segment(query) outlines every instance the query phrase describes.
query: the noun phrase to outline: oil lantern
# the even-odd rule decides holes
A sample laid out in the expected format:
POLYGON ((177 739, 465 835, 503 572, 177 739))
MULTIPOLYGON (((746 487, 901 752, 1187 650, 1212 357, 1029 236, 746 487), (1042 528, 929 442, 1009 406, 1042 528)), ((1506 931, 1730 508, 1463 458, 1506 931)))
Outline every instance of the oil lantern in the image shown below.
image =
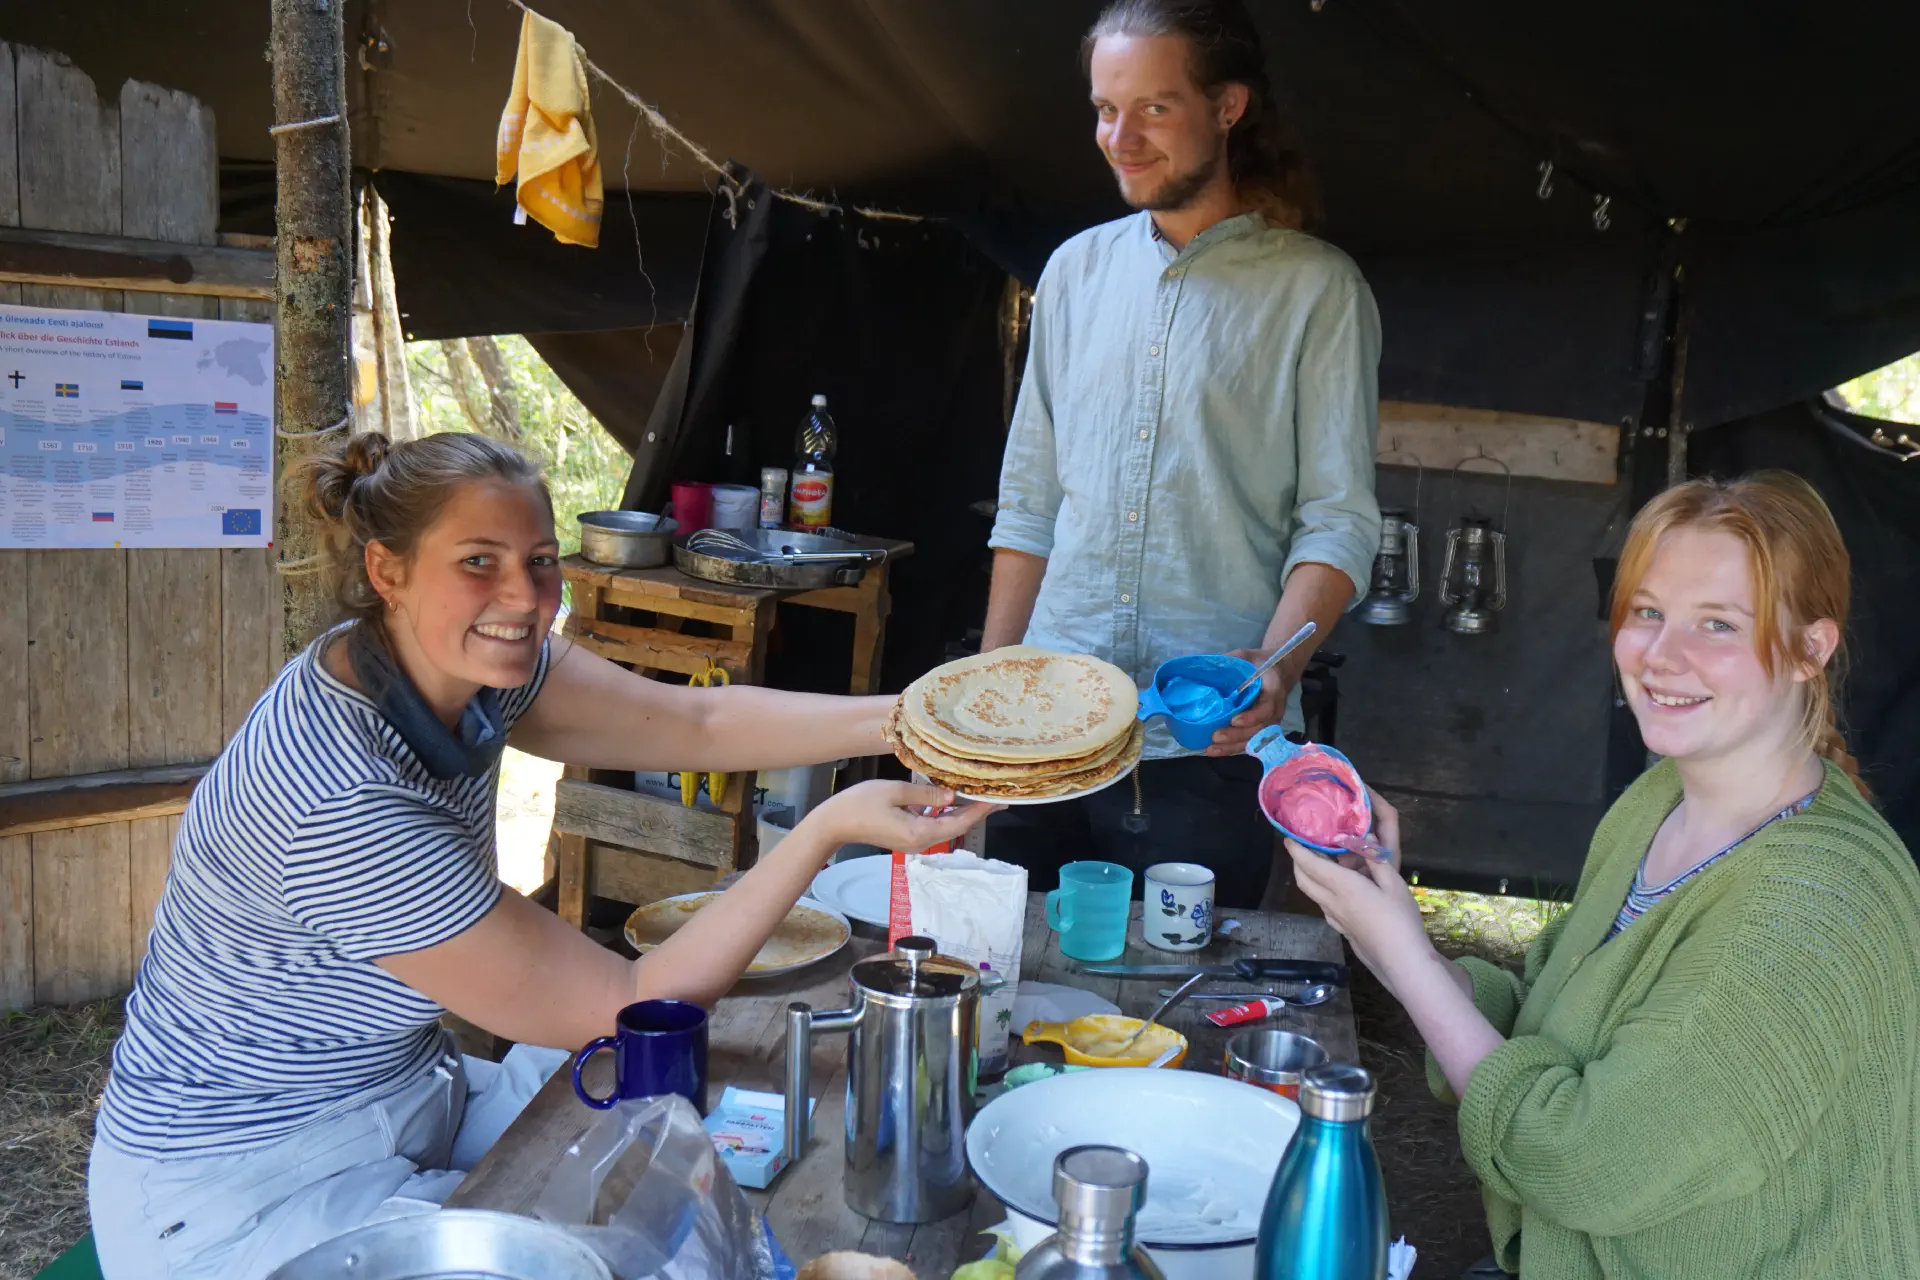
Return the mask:
POLYGON ((1360 620, 1371 625, 1390 626, 1405 625, 1411 618, 1411 605, 1419 596, 1419 530, 1405 509, 1384 507, 1380 509, 1381 523, 1380 546, 1373 563, 1369 592, 1359 610, 1360 620))
MULTIPOLYGON (((1448 608, 1443 620, 1447 631, 1463 635, 1485 635, 1495 629, 1496 616, 1505 606, 1508 594, 1505 555, 1506 533, 1488 518, 1471 511, 1461 516, 1458 525, 1448 532, 1439 593, 1448 608)), ((1476 461, 1492 462, 1507 473, 1507 489, 1501 523, 1504 527, 1511 497, 1511 469, 1497 459, 1481 454, 1458 463, 1453 472, 1456 489, 1460 467, 1476 461)))

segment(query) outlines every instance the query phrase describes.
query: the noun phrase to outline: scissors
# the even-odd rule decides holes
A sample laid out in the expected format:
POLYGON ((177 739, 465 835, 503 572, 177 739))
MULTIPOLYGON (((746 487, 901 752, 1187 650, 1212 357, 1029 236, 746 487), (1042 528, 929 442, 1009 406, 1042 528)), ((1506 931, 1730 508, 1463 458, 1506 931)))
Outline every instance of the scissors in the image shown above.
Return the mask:
MULTIPOLYGON (((730 678, 726 670, 716 665, 709 656, 702 671, 689 677, 689 687, 730 686, 730 678)), ((681 771, 681 790, 683 806, 693 807, 699 789, 699 774, 692 771, 681 771)), ((713 803, 718 806, 724 802, 727 774, 715 772, 706 774, 709 794, 713 803)))

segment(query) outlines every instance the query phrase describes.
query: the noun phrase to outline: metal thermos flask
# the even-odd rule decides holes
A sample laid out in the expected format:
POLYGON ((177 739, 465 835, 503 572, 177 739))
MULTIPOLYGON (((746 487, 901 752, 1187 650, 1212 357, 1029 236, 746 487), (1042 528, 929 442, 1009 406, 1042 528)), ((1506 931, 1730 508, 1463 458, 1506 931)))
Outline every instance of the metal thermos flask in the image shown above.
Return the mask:
POLYGON ((1053 1188, 1058 1210, 1058 1230, 1023 1256, 1016 1270, 1016 1280, 1163 1280, 1162 1272, 1133 1240, 1135 1219, 1145 1200, 1148 1170, 1145 1160, 1132 1151, 1110 1146, 1088 1145, 1068 1149, 1055 1158, 1053 1188))
POLYGON ((1375 1101, 1375 1085, 1368 1071, 1356 1065, 1330 1064, 1311 1069, 1303 1076, 1299 1096, 1302 1120, 1281 1161, 1266 1204, 1256 1244, 1256 1280, 1383 1280, 1387 1273, 1388 1227, 1384 1185, 1369 1133, 1369 1118, 1375 1101))
POLYGON ((974 1111, 977 1015, 983 975, 979 967, 938 953, 931 938, 902 937, 893 951, 855 964, 850 975, 851 1007, 816 1013, 804 1002, 787 1007, 785 1150, 793 1161, 804 1156, 809 1138, 810 1042, 814 1033, 849 1032, 845 1117, 845 1199, 850 1208, 864 1216, 887 1222, 917 1224, 948 1218, 968 1206, 974 1190, 963 1150, 965 1133, 974 1111))

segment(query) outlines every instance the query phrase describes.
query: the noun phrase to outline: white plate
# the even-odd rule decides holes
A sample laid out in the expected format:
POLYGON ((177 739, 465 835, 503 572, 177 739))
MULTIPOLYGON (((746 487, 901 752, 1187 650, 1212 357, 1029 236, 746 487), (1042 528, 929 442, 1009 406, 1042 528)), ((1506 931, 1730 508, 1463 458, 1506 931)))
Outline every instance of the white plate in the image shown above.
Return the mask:
POLYGON ((886 929, 890 922, 891 874, 892 859, 884 854, 851 858, 832 864, 816 875, 809 891, 810 898, 853 920, 886 929))
POLYGON ((966 1155, 982 1185, 1011 1209, 1050 1227, 1058 1221, 1051 1186, 1054 1158, 1062 1151, 1081 1144, 1115 1145, 1138 1153, 1149 1165, 1147 1200, 1136 1220, 1136 1237, 1143 1245, 1181 1248, 1250 1246, 1255 1240, 1270 1184, 1300 1118, 1295 1102, 1247 1083, 1195 1071, 1137 1068, 1107 1068, 1055 1076, 1013 1089, 982 1108, 966 1132, 966 1155))
MULTIPOLYGON (((826 903, 802 899, 788 916, 805 909, 829 917, 840 926, 837 940, 825 942, 804 958, 786 964, 751 967, 742 975, 742 979, 763 979, 791 973, 816 963, 836 953, 845 946, 851 935, 851 925, 843 913, 826 903)), ((706 891, 672 896, 635 909, 623 927, 627 941, 643 954, 659 944, 638 942, 633 933, 633 921, 642 914, 666 904, 710 901, 721 896, 717 891, 706 891)), ((688 912, 685 918, 690 920, 698 912, 688 912)), ((683 920, 678 927, 685 927, 683 920)))
POLYGON ((972 795, 963 791, 955 791, 956 796, 966 800, 998 806, 1020 807, 1051 804, 1074 800, 1093 795, 1117 784, 1132 776, 1132 770, 1128 770, 1106 781, 1084 789, 1059 795, 1030 798, 1014 798, 972 795))

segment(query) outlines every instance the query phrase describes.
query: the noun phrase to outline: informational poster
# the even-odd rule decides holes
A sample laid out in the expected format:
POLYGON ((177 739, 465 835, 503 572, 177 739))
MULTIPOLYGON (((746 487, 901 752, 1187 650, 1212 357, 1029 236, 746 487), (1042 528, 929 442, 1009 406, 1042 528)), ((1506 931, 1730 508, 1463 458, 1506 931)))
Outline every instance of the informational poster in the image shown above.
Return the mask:
POLYGON ((0 548, 194 548, 270 546, 273 519, 272 326, 265 324, 0 305, 0 548))

